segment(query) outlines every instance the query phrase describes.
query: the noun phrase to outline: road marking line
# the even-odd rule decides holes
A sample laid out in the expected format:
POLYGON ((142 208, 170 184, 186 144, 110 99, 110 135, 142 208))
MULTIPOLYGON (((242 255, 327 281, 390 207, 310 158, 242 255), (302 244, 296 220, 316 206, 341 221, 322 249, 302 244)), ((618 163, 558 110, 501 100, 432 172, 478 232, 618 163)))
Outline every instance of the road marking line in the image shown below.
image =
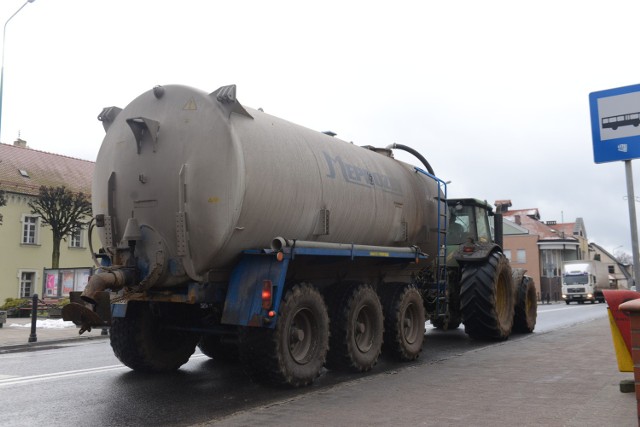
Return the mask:
POLYGON ((14 378, 2 379, 0 381, 0 387, 11 385, 31 383, 36 382, 40 382, 57 379, 102 372, 121 369, 130 369, 122 364, 102 367, 85 369, 38 375, 14 378))
MULTIPOLYGON (((41 382, 58 379, 71 377, 112 371, 124 369, 131 369, 126 366, 118 364, 120 365, 113 365, 69 371, 21 377, 9 376, 8 375, 0 376, 0 387, 12 385, 16 385, 37 382, 41 382)), ((201 354, 196 355, 191 356, 190 360, 207 357, 201 354)))

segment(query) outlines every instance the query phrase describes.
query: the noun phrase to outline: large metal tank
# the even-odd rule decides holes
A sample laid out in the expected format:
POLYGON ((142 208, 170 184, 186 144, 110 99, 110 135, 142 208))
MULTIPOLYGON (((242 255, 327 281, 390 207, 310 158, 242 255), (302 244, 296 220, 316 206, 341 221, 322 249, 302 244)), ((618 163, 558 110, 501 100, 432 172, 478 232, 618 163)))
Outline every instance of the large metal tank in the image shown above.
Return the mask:
POLYGON ((103 246, 111 253, 128 244, 123 236, 129 218, 135 218, 140 231, 136 246, 137 264, 153 286, 170 286, 190 280, 203 281, 210 277, 224 278, 243 249, 267 248, 274 237, 315 241, 388 246, 418 246, 432 257, 436 254, 436 199, 438 187, 434 180, 416 172, 412 166, 393 159, 389 151, 362 148, 334 137, 299 126, 257 110, 243 107, 235 98, 235 86, 222 87, 211 94, 184 86, 172 85, 155 88, 139 96, 123 110, 114 107, 104 110, 100 117, 107 132, 97 158, 92 193, 94 215, 104 215, 107 223, 100 233, 103 246))

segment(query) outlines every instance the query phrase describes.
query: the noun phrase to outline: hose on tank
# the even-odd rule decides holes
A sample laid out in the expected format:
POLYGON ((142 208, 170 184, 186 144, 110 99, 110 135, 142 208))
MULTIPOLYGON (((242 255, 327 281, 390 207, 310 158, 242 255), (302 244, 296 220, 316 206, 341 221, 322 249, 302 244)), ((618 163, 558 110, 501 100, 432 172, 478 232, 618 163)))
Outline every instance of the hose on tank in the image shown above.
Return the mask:
POLYGON ((408 152, 416 157, 424 165, 426 169, 431 175, 435 176, 435 173, 433 169, 426 159, 419 152, 412 148, 402 144, 393 143, 385 148, 388 149, 399 149, 408 152))

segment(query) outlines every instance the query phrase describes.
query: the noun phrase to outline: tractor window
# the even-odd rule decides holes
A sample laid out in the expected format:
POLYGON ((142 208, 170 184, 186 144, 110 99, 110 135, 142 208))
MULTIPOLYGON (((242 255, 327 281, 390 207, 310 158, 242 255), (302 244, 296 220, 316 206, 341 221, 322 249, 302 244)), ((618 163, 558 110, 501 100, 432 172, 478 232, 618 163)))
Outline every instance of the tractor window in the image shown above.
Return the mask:
POLYGON ((449 223, 447 238, 447 244, 458 244, 465 243, 469 237, 473 238, 475 241, 475 221, 473 215, 473 209, 468 206, 464 206, 459 204, 452 208, 449 223))
POLYGON ((486 215, 486 210, 479 207, 475 207, 476 215, 476 219, 478 235, 478 241, 484 243, 491 242, 491 232, 487 214, 486 215))

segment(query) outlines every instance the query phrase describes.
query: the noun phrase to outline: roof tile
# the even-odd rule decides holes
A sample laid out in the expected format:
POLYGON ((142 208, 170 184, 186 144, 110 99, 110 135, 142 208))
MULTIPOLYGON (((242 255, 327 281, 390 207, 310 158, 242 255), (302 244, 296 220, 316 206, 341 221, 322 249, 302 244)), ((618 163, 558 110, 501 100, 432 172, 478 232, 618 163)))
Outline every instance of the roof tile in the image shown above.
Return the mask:
POLYGON ((10 192, 25 194, 37 195, 41 185, 57 187, 64 186, 72 191, 90 194, 92 179, 95 163, 90 161, 65 156, 7 144, 0 143, 0 189, 10 192), (20 170, 25 170, 29 177, 22 176, 20 170))

